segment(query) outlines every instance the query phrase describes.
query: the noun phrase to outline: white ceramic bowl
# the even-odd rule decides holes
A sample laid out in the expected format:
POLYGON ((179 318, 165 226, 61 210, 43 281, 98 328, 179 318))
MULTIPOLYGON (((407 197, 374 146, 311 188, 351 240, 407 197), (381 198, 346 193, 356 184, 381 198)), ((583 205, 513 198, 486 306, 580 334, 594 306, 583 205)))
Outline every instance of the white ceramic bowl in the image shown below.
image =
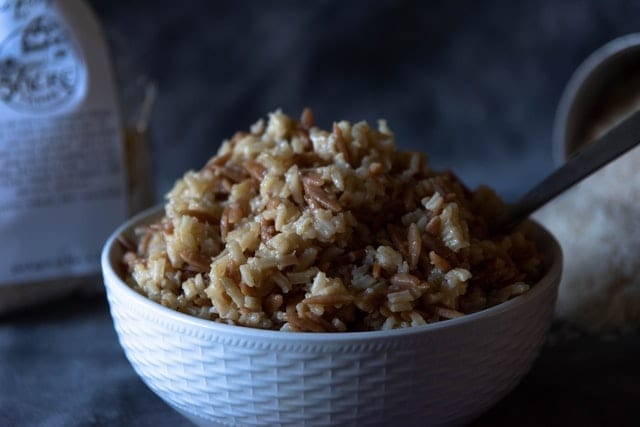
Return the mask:
POLYGON ((561 271, 562 255, 556 240, 537 224, 533 234, 547 258, 549 272, 528 293, 481 312, 434 324, 400 330, 344 333, 298 333, 260 330, 206 321, 168 309, 136 293, 121 280, 122 268, 118 265, 123 252, 115 238, 120 234, 131 235, 133 228, 157 218, 161 213, 157 208, 137 216, 116 230, 106 243, 102 255, 102 269, 115 328, 127 357, 144 382, 167 403, 198 425, 332 426, 343 425, 455 425, 471 421, 508 393, 530 368, 542 344, 551 320, 561 271))
POLYGON ((640 62, 640 33, 632 33, 609 41, 589 55, 579 66, 572 75, 564 89, 557 108, 554 120, 552 135, 553 156, 556 164, 561 165, 582 146, 583 142, 580 137, 581 132, 593 122, 592 112, 603 104, 603 95, 615 85, 625 85, 625 79, 633 72, 637 73, 640 62))

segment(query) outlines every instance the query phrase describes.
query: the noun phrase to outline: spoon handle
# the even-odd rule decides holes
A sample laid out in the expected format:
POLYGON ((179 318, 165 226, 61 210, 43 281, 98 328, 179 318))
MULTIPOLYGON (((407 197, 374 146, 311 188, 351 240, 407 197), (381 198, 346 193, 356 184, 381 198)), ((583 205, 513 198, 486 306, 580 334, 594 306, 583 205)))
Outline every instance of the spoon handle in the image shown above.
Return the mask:
POLYGON ((628 151, 640 142, 640 110, 630 115, 600 138, 583 148, 574 155, 564 164, 539 183, 517 201, 506 215, 499 220, 496 229, 502 229, 515 225, 525 219, 530 214, 562 192, 628 151))

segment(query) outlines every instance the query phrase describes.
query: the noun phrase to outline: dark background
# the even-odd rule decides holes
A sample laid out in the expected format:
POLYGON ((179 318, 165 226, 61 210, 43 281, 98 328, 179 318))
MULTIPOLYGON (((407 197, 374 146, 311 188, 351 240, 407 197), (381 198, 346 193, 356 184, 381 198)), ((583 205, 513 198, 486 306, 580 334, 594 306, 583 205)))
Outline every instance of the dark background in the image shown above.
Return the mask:
MULTIPOLYGON (((318 123, 328 127, 333 121, 387 118, 401 146, 426 150, 435 168, 452 168, 470 184, 489 183, 510 200, 552 170, 551 132, 556 105, 569 76, 588 54, 614 37, 640 30, 640 1, 423 1, 248 1, 90 0, 105 26, 122 82, 128 85, 145 75, 157 82, 159 91, 150 129, 158 194, 162 196, 186 169, 201 167, 224 139, 278 107, 296 117, 305 106, 313 107, 318 123)), ((0 426, 178 426, 186 422, 151 392, 135 374, 119 347, 104 297, 75 297, 0 318, 0 426)), ((640 333, 605 337, 580 334, 567 325, 556 324, 531 372, 509 396, 475 422, 475 426, 638 425, 640 333)))
POLYGON ((472 186, 486 182, 511 200, 553 169, 550 136, 556 105, 569 76, 587 55, 608 40, 640 29, 640 2, 563 0, 527 1, 333 1, 247 1, 91 0, 92 5, 103 22, 118 64, 119 74, 127 83, 145 74, 158 83, 159 94, 152 118, 151 138, 156 165, 157 193, 162 196, 186 169, 201 167, 224 139, 278 108, 297 117, 305 105, 313 108, 318 124, 329 127, 334 120, 347 119, 353 121, 387 118, 400 146, 426 150, 435 169, 451 168, 472 186))

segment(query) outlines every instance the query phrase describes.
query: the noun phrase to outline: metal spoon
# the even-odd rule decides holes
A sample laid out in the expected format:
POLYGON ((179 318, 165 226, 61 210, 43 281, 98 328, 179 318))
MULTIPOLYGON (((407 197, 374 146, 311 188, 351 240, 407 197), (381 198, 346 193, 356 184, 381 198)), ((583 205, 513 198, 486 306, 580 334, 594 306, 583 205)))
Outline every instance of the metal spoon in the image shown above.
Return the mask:
POLYGON ((553 172, 524 195, 510 208, 508 212, 500 217, 493 223, 491 228, 493 232, 506 231, 521 222, 533 212, 564 191, 628 151, 640 142, 640 110, 635 112, 610 130, 603 136, 579 151, 562 166, 553 172))

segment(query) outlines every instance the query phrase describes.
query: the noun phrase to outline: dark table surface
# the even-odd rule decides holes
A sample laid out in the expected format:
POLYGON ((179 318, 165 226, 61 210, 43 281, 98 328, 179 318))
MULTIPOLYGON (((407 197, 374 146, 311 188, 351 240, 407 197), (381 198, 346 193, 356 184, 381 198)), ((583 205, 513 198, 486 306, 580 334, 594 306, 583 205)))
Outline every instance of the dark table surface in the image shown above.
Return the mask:
MULTIPOLYGON (((119 345, 112 325, 105 297, 76 297, 0 319, 0 426, 179 426, 190 424, 153 394, 142 382, 132 369, 119 345)), ((617 426, 636 425, 640 418, 637 405, 640 400, 640 333, 613 334, 601 336, 587 335, 566 324, 554 324, 539 358, 530 372, 513 392, 475 422, 475 426, 539 426, 544 425, 617 426)))
MULTIPOLYGON (((388 118, 401 146, 426 150, 435 168, 451 168, 470 184, 487 183, 511 200, 552 170, 550 134, 556 105, 571 74, 590 52, 617 36, 638 31, 639 2, 582 0, 519 2, 495 0, 418 2, 409 0, 348 2, 328 0, 310 2, 274 1, 217 2, 194 0, 181 4, 168 0, 91 0, 110 40, 120 82, 131 82, 143 74, 158 83, 158 97, 150 125, 157 191, 160 197, 185 170, 203 165, 222 140, 278 107, 295 116, 307 105, 314 108, 318 122, 329 127, 332 121, 388 118)), ((179 426, 187 423, 151 392, 135 375, 118 344, 104 297, 75 297, 0 318, 0 426, 179 426)), ((556 325, 531 372, 512 393, 475 423, 480 426, 510 425, 561 425, 604 426, 639 425, 640 332, 603 336, 580 334, 568 325, 556 325)))

